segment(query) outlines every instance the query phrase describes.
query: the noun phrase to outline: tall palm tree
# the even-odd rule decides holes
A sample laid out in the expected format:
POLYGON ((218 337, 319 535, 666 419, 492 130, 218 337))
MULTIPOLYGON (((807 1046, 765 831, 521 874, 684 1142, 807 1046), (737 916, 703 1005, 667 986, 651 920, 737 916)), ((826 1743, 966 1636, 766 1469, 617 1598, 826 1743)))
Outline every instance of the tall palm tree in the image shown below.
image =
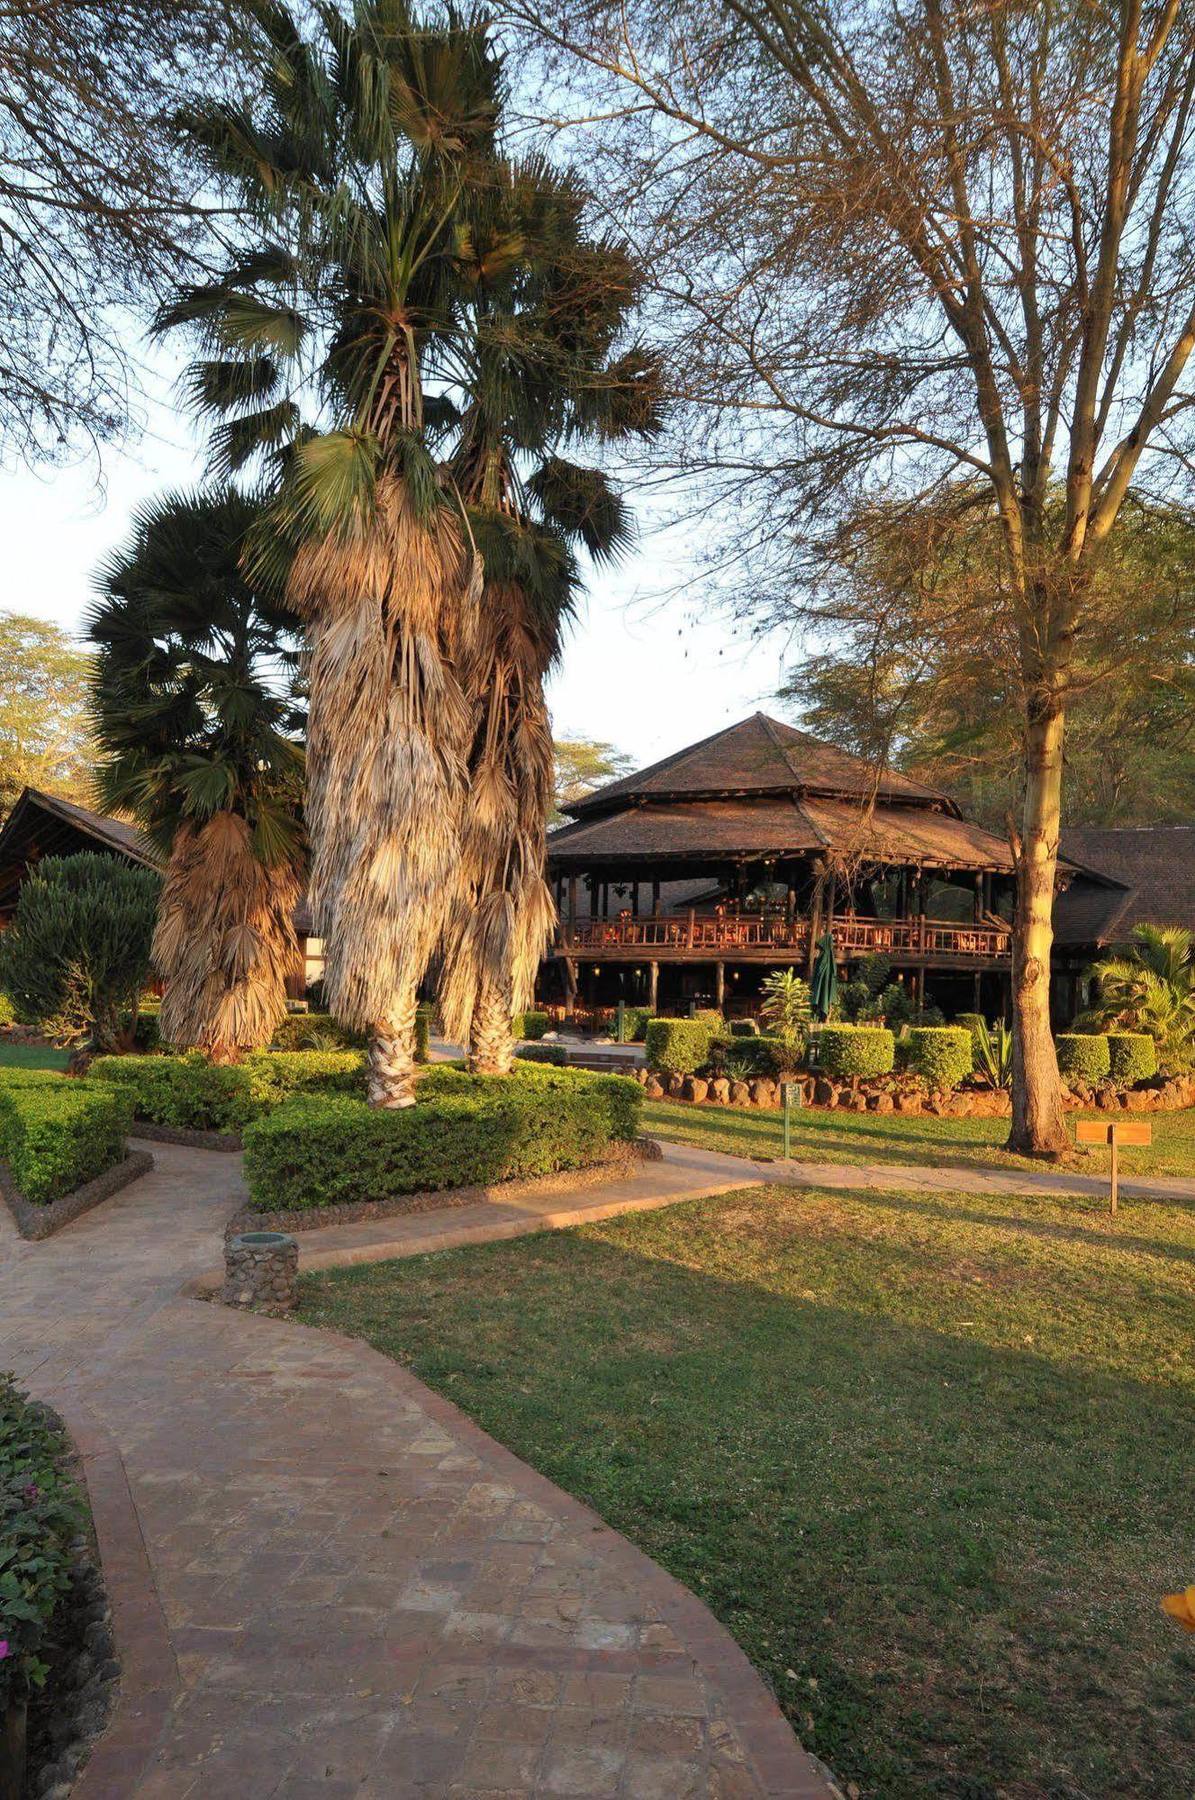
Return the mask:
POLYGON ((369 1097, 382 1106, 411 1104, 417 985, 444 931, 457 879, 471 717, 456 668, 481 572, 462 526, 459 501, 425 445, 422 371, 431 341, 450 327, 451 225, 468 162, 489 152, 497 103, 498 69, 479 19, 448 14, 435 28, 420 27, 401 0, 358 0, 350 21, 323 5, 310 44, 285 8, 264 0, 255 9, 264 46, 260 94, 243 110, 209 109, 188 123, 217 180, 261 227, 260 241, 218 280, 177 296, 158 323, 198 330, 207 353, 190 377, 197 406, 222 420, 212 442, 217 465, 230 473, 265 454, 277 487, 255 555, 285 586, 307 629, 309 716, 307 817, 312 846, 311 899, 325 947, 328 1000, 340 1019, 371 1033, 369 1097), (304 424, 298 399, 306 392, 319 398, 316 418, 304 424))
POLYGON ((138 512, 131 545, 106 561, 97 577, 101 598, 89 614, 89 631, 99 648, 93 694, 97 742, 106 755, 95 779, 106 804, 130 813, 167 860, 152 951, 155 966, 165 983, 160 1026, 166 1042, 205 1051, 214 1061, 230 1061, 268 1041, 285 1008, 285 982, 299 960, 293 917, 303 870, 301 708, 294 695, 295 623, 245 575, 241 557, 256 508, 234 490, 212 495, 167 496, 138 512))
POLYGON ((658 428, 658 369, 640 347, 618 348, 640 280, 626 253, 615 243, 585 235, 586 194, 570 173, 553 170, 536 158, 518 165, 495 156, 487 167, 475 166, 456 221, 456 329, 433 346, 437 369, 458 399, 451 467, 484 560, 485 581, 479 619, 465 646, 464 678, 474 715, 460 889, 447 936, 440 995, 446 1030, 468 1041, 471 1068, 488 1073, 508 1072, 513 1058, 511 1015, 530 1003, 536 974, 556 917, 545 875, 545 831, 552 804, 553 747, 543 682, 557 656, 579 582, 578 546, 600 562, 612 558, 631 541, 629 519, 617 490, 601 469, 573 464, 558 452, 571 441, 619 439, 658 428))
POLYGON ((1185 927, 1141 923, 1132 928, 1132 942, 1124 953, 1101 960, 1092 967, 1096 983, 1096 1001, 1083 1019, 1106 1028, 1113 1024, 1152 1036, 1164 1052, 1186 1058, 1195 1052, 1195 934, 1185 927))

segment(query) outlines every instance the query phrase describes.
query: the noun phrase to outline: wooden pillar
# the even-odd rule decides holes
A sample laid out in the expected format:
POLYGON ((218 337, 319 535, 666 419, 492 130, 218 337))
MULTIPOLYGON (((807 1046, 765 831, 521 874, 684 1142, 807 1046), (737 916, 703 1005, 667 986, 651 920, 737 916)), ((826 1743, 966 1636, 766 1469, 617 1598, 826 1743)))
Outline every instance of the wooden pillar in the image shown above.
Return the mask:
POLYGON ((574 928, 577 920, 577 879, 575 875, 571 875, 568 880, 567 941, 571 942, 574 928))
POLYGON ((813 974, 818 940, 821 934, 821 921, 824 896, 825 874, 820 865, 815 865, 818 870, 814 882, 809 924, 809 936, 807 960, 807 978, 811 979, 813 974))
POLYGON ((658 961, 652 961, 649 966, 649 1006, 652 1016, 657 1015, 658 1005, 659 967, 658 961))
POLYGON ((974 915, 976 924, 981 921, 983 912, 983 873, 975 873, 975 894, 974 915))
POLYGON ((973 978, 973 1011, 979 1014, 981 1009, 982 976, 980 970, 975 970, 973 978))
POLYGON ((725 965, 722 961, 718 961, 715 966, 716 984, 716 1004, 719 1011, 723 1008, 725 996, 725 965))
POLYGON ((566 1016, 570 1017, 574 1014, 578 986, 576 964, 572 958, 566 957, 563 961, 565 992, 565 1010, 566 1016))
POLYGON ((687 946, 690 951, 693 949, 695 936, 695 909, 691 907, 688 910, 687 939, 687 946))
POLYGON ((652 884, 652 917, 658 917, 660 905, 660 895, 661 885, 659 879, 653 879, 652 884))
POLYGON ((639 882, 636 878, 632 885, 631 900, 631 909, 633 918, 639 917, 639 882))

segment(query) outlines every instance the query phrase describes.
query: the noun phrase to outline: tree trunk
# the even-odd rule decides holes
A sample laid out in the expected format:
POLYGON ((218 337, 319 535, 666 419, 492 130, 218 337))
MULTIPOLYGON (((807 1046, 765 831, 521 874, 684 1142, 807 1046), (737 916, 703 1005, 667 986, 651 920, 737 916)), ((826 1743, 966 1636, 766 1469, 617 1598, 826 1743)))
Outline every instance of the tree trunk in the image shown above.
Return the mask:
POLYGON ((514 1041, 511 1029, 511 1008, 507 991, 492 983, 486 983, 482 988, 473 1016, 467 1066, 472 1073, 503 1076, 511 1074, 514 1057, 514 1041))
POLYGON ((371 1106, 394 1109, 415 1105, 415 1022, 417 1010, 417 988, 413 983, 394 1002, 386 1019, 376 1022, 371 1033, 368 1052, 368 1099, 371 1106))
POLYGON ((1026 790, 1021 852, 1019 859, 1017 904, 1013 932, 1013 1069, 1012 1124, 1006 1148, 1025 1155, 1056 1156, 1070 1147, 1065 1125, 1055 1050, 1050 1023, 1050 962, 1053 937, 1052 914, 1059 837, 1064 714, 1054 699, 1030 716, 1027 732, 1026 790))

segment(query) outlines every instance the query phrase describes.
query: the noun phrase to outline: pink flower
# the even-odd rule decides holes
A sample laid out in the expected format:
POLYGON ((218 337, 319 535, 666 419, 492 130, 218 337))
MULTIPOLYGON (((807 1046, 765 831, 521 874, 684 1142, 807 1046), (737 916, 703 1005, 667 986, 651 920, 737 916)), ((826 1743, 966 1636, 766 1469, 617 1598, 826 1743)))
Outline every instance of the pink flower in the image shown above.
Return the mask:
POLYGON ((10 1648, 8 1640, 0 1640, 0 1660, 6 1659, 10 1654, 10 1648))

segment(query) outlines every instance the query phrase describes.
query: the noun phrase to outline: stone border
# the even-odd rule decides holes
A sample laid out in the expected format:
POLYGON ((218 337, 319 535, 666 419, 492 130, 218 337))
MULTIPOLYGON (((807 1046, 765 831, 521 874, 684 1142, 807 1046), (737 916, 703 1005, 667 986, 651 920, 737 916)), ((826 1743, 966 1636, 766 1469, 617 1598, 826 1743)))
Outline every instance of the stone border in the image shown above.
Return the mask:
POLYGON ((619 1141, 592 1162, 573 1170, 564 1170, 545 1176, 439 1190, 422 1190, 387 1200, 340 1204, 314 1209, 258 1210, 248 1203, 233 1216, 226 1228, 225 1239, 249 1231, 268 1230, 299 1233, 333 1226, 401 1217, 499 1200, 588 1188, 637 1174, 643 1163, 661 1159, 662 1153, 659 1143, 642 1135, 629 1142, 619 1141))
POLYGON ((166 1126, 135 1117, 131 1133, 135 1137, 149 1141, 221 1152, 239 1152, 244 1148, 240 1133, 166 1126))
POLYGON ((81 1187, 48 1204, 38 1204, 28 1201, 13 1183, 7 1164, 0 1162, 0 1194, 8 1206, 21 1238, 31 1241, 45 1240, 96 1206, 153 1169, 153 1155, 145 1151, 130 1151, 123 1160, 81 1187))

